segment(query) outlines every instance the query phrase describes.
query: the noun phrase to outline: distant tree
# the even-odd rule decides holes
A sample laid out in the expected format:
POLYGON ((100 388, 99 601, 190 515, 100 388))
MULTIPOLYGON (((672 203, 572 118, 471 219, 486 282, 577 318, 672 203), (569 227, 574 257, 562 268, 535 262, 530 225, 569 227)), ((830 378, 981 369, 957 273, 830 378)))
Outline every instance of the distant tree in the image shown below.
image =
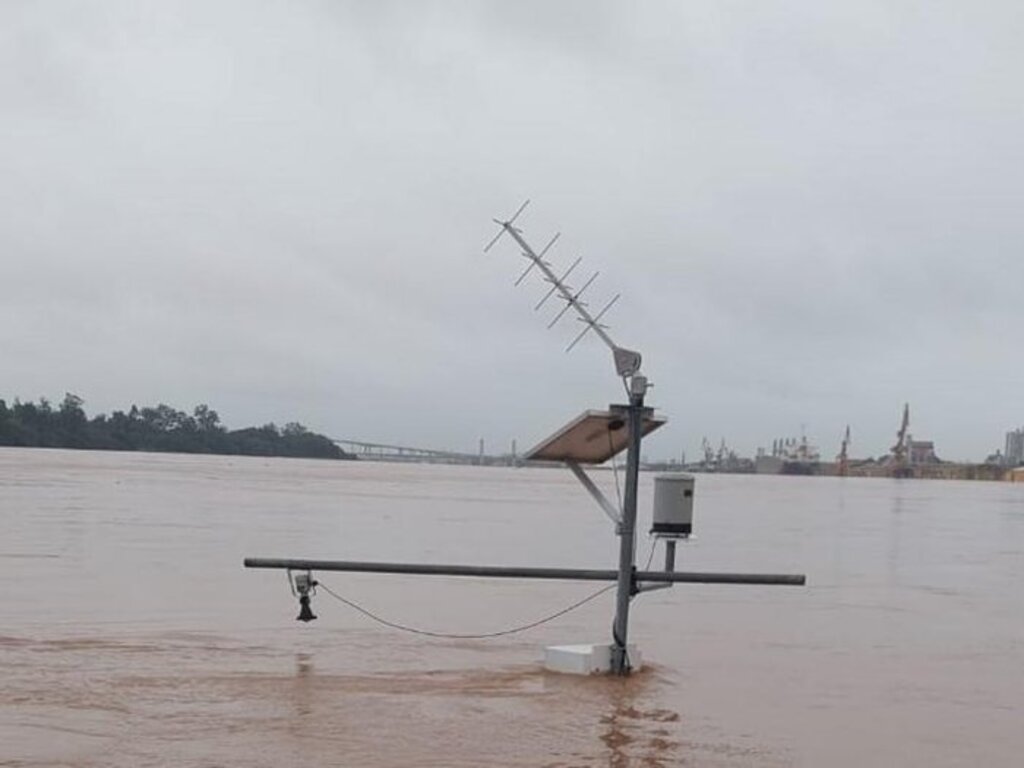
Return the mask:
POLYGON ((169 432, 194 427, 195 423, 186 413, 174 409, 164 403, 160 403, 154 408, 148 407, 141 409, 140 416, 143 422, 157 432, 169 432))
POLYGON ((49 421, 52 411, 47 400, 41 398, 38 406, 31 402, 21 403, 16 400, 13 412, 14 418, 18 423, 18 436, 15 445, 36 446, 45 446, 49 444, 48 439, 51 428, 49 421))
POLYGON ((113 411, 109 417, 99 413, 90 420, 84 411, 82 398, 67 392, 56 411, 45 397, 36 404, 15 398, 10 408, 4 400, 0 400, 0 445, 209 453, 330 458, 352 458, 326 437, 312 432, 298 422, 289 422, 281 429, 274 423, 229 432, 221 423, 217 412, 205 404, 196 406, 191 415, 161 403, 153 407, 139 407, 133 404, 128 412, 113 411))
POLYGON ((76 428, 85 424, 87 420, 85 413, 82 407, 84 402, 81 398, 71 393, 66 393, 64 398, 59 407, 59 413, 61 422, 67 427, 72 428, 76 428))
POLYGON ((80 415, 84 417, 84 413, 82 407, 84 403, 83 399, 71 393, 66 393, 64 399, 59 407, 60 413, 80 415))
POLYGON ((73 447, 87 447, 89 443, 87 432, 88 421, 82 406, 84 402, 81 398, 71 393, 66 393, 56 415, 56 442, 62 446, 73 447))
POLYGON ((222 430, 223 428, 220 424, 220 418, 217 412, 204 403, 196 406, 193 412, 193 416, 200 430, 207 432, 222 430))
POLYGON ((14 445, 14 431, 13 424, 11 420, 11 412, 4 399, 0 399, 0 445, 14 445))

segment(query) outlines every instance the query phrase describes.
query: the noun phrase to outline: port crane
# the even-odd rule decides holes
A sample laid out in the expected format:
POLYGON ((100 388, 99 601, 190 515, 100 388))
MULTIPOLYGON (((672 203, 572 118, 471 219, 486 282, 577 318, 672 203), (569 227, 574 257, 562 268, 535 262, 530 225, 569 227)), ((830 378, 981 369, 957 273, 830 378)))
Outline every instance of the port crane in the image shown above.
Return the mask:
POLYGON ((905 403, 900 428, 897 434, 897 441, 891 450, 891 458, 893 466, 893 477, 904 477, 908 476, 909 470, 908 463, 909 441, 908 431, 909 425, 909 403, 905 403))
POLYGON ((702 437, 702 443, 703 463, 705 468, 710 468, 714 466, 715 458, 715 452, 706 436, 702 437))
POLYGON ((842 439, 840 452, 837 458, 837 475, 845 477, 848 473, 848 452, 850 441, 850 428, 847 424, 843 439, 842 439))

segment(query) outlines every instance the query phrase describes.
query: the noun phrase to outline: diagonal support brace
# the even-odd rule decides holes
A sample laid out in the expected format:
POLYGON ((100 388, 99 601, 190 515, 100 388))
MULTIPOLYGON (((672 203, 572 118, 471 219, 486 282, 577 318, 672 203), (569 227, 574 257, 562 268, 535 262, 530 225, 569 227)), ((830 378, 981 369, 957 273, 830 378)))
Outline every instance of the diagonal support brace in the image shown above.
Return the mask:
POLYGON ((612 504, 602 492, 593 482, 578 463, 574 461, 566 461, 565 463, 585 489, 617 527, 621 525, 622 521, 622 517, 620 512, 615 505, 612 504))

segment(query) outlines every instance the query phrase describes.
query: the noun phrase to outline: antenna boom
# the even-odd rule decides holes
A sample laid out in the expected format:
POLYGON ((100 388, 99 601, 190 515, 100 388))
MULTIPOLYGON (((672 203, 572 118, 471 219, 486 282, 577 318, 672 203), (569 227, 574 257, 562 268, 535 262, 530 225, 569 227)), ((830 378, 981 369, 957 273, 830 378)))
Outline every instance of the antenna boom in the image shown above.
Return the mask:
MULTIPOLYGON (((560 278, 552 269, 551 264, 543 258, 559 238, 561 233, 556 234, 539 254, 527 242, 520 229, 512 225, 528 204, 528 199, 508 221, 494 220, 501 228, 485 248, 486 253, 506 232, 514 240, 530 263, 514 282, 518 287, 535 267, 541 272, 544 280, 552 286, 534 309, 539 309, 555 293, 567 303, 547 327, 552 328, 570 308, 574 310, 579 320, 586 326, 566 350, 571 350, 590 330, 594 331, 612 352, 617 374, 625 379, 638 375, 641 363, 641 356, 639 352, 618 347, 607 332, 608 326, 598 321, 620 297, 617 293, 595 317, 587 308, 587 303, 580 299, 581 295, 594 281, 600 273, 596 273, 576 292, 564 281, 580 262, 579 257, 560 278)), ((642 386, 647 387, 644 378, 642 386)))

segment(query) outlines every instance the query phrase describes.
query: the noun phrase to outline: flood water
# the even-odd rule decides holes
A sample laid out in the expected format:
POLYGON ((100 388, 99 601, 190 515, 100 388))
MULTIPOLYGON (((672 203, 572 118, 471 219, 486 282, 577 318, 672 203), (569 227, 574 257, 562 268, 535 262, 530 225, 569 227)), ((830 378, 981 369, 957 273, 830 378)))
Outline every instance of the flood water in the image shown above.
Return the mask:
MULTIPOLYGON (((320 590, 312 602, 318 621, 302 624, 283 572, 242 569, 244 556, 615 568, 618 544, 611 525, 567 471, 36 450, 0 449, 0 764, 11 766, 956 766, 1024 765, 1024 485, 869 479, 698 476, 694 541, 680 546, 679 569, 808 573, 806 588, 684 585, 638 597, 629 630, 649 666, 628 680, 572 677, 543 672, 540 660, 544 645, 608 640, 615 592, 530 632, 488 640, 447 640, 401 633, 374 623, 320 590)), ((318 573, 332 590, 391 620, 435 631, 465 633, 496 631, 543 617, 593 592, 600 584, 318 573)), ((641 528, 650 527, 650 476, 641 487, 641 528)), ((598 483, 614 495, 613 475, 602 472, 598 483)), ((646 561, 651 541, 641 536, 638 555, 646 561)))

